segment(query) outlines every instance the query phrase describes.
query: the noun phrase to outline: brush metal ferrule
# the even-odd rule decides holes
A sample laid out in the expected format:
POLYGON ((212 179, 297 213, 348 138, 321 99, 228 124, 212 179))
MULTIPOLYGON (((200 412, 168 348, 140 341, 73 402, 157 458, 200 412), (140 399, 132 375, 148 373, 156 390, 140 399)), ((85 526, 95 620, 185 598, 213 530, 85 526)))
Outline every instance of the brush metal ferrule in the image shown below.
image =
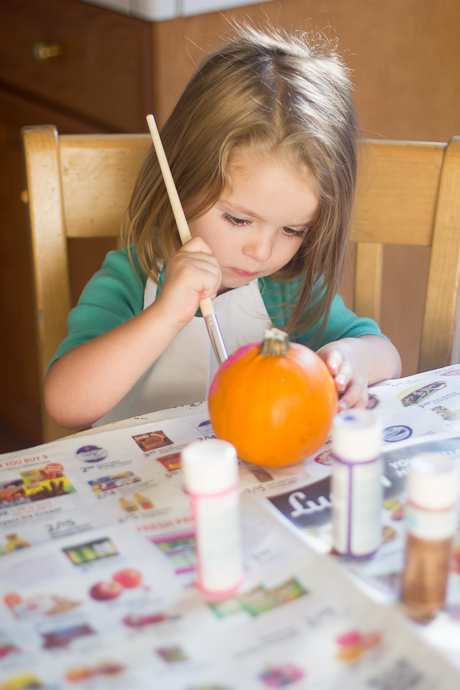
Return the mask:
POLYGON ((204 318, 213 349, 217 360, 220 365, 229 358, 226 349, 215 313, 212 313, 205 316, 204 318))

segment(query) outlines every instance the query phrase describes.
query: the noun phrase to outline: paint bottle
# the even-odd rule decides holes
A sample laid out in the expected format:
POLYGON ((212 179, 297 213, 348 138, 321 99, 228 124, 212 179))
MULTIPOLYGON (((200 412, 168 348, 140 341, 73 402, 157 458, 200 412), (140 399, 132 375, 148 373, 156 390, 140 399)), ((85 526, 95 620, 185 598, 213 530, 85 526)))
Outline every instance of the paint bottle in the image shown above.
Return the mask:
POLYGON ((406 537, 405 562, 402 580, 401 598, 403 603, 416 614, 432 614, 443 607, 445 601, 450 564, 452 540, 457 527, 458 517, 457 510, 460 484, 458 468, 452 460, 437 453, 424 453, 412 458, 406 483, 406 505, 405 509, 406 537))
POLYGON ((353 558, 362 558, 371 556, 381 545, 382 526, 381 521, 383 500, 381 451, 382 439, 382 429, 379 420, 370 410, 358 409, 350 409, 337 414, 334 420, 332 431, 333 460, 331 492, 332 496, 333 550, 342 555, 353 558))
POLYGON ((239 504, 239 481, 237 456, 234 446, 226 441, 212 439, 193 443, 182 450, 182 466, 186 489, 190 497, 197 545, 197 585, 204 595, 210 598, 225 598, 235 592, 241 583, 243 574, 242 563, 239 504))

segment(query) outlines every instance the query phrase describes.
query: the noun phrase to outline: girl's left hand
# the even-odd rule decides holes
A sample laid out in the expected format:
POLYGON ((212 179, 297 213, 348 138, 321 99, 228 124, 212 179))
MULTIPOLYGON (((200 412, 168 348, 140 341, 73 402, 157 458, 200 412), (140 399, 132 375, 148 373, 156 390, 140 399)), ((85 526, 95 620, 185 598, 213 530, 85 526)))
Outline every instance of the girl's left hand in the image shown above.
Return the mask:
POLYGON ((364 350, 361 346, 360 338, 344 338, 344 339, 330 343, 321 348, 316 352, 324 361, 334 379, 339 398, 338 410, 342 410, 353 407, 366 407, 368 399, 369 372, 368 359, 364 350))

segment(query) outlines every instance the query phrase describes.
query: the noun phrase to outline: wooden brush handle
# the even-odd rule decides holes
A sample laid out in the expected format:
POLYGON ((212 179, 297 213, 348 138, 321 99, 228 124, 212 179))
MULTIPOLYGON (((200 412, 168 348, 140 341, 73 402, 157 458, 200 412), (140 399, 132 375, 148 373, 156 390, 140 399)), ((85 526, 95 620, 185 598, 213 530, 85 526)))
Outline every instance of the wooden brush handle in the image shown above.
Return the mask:
MULTIPOLYGON (((181 240, 183 245, 191 239, 191 235, 188 225, 177 191, 166 156, 159 133, 155 120, 152 114, 147 115, 147 121, 166 187, 181 240)), ((203 317, 207 316, 214 313, 214 309, 210 297, 200 301, 200 307, 203 317)))

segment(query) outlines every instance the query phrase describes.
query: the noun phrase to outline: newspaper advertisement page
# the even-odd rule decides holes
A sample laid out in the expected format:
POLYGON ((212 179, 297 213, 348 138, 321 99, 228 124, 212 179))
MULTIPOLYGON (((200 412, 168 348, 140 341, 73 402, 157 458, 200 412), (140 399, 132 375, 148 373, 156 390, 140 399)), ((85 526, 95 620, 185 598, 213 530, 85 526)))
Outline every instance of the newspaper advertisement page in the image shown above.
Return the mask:
POLYGON ((375 558, 356 563, 323 554, 331 549, 329 480, 332 460, 330 441, 304 462, 284 469, 258 466, 239 461, 246 576, 240 593, 219 605, 205 601, 195 587, 196 552, 192 514, 183 483, 180 454, 186 444, 214 437, 205 403, 180 410, 176 416, 157 412, 102 431, 96 429, 35 448, 0 456, 0 690, 22 690, 28 687, 96 689, 110 684, 121 689, 161 687, 184 690, 236 690, 290 685, 300 688, 446 688, 458 687, 458 671, 431 648, 438 646, 452 663, 460 666, 460 542, 455 548, 446 610, 424 629, 428 647, 392 604, 397 600, 404 545, 404 481, 411 456, 423 450, 436 450, 456 459, 460 452, 460 374, 459 365, 386 383, 371 388, 369 403, 384 424, 384 473, 383 544, 375 558))
MULTIPOLYGON (((29 450, 0 456, 0 556, 27 546, 89 530, 105 524, 131 522, 138 530, 155 532, 167 526, 176 527, 192 522, 189 503, 183 489, 180 454, 182 449, 191 442, 215 438, 205 405, 205 411, 178 418, 84 436, 70 437, 29 450)), ((268 484, 271 492, 281 492, 290 487, 302 486, 310 476, 303 466, 287 468, 274 472, 267 468, 240 462, 240 481, 242 489, 256 493, 265 492, 268 484)))
MULTIPOLYGON (((134 531, 130 522, 112 524, 18 550, 3 561, 0 591, 2 610, 0 633, 0 689, 33 687, 57 690, 79 687, 89 689, 115 687, 121 690, 163 688, 174 690, 251 690, 287 686, 308 690, 323 688, 357 690, 368 688, 451 690, 458 687, 459 673, 415 634, 398 610, 372 602, 342 573, 333 560, 310 549, 259 505, 250 493, 242 498, 242 522, 245 574, 241 589, 230 599, 207 601, 200 595, 180 553, 148 535, 134 531)), ((189 549, 188 567, 193 566, 192 553, 189 549)))

